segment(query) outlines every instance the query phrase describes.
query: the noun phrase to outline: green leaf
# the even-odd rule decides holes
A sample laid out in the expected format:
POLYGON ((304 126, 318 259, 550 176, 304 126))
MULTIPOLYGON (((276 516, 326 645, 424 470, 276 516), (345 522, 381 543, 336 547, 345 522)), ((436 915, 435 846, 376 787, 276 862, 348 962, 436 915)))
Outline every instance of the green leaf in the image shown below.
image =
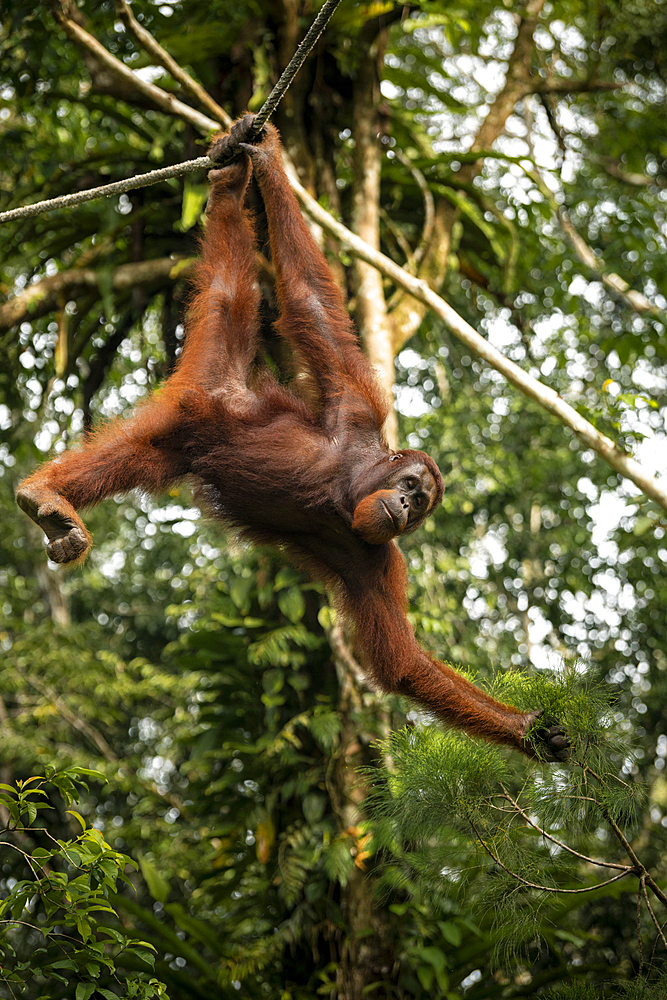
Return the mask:
POLYGON ((435 976, 435 970, 429 965, 420 965, 417 969, 417 974, 421 984, 426 991, 430 992, 435 976))
POLYGON ((36 848, 32 854, 32 859, 40 863, 53 856, 55 852, 54 850, 47 850, 43 848, 36 848))
POLYGON ((136 947, 134 945, 127 948, 125 954, 133 954, 152 968, 155 964, 155 956, 154 952, 145 948, 136 947))
POLYGON ((184 186, 180 224, 176 227, 182 232, 189 230, 199 221, 208 196, 208 184, 194 183, 188 176, 184 181, 184 186))
POLYGON ((230 586, 230 596, 235 606, 245 615, 250 609, 250 595, 254 585, 254 579, 250 576, 236 576, 233 580, 230 586))
POLYGON ((278 595, 278 604, 282 613, 294 624, 300 621, 305 611, 305 600, 301 588, 294 586, 278 595))
POLYGON ((439 922, 439 926, 445 939, 454 946, 457 947, 461 946, 462 936, 461 931, 457 924, 450 921, 445 922, 439 922))
POLYGON ((148 888, 150 894, 157 902, 165 903, 170 891, 170 886, 168 882, 158 871, 152 862, 143 855, 139 855, 138 858, 140 869, 148 888))
POLYGON ((81 825, 82 828, 85 832, 86 828, 86 823, 82 816, 76 811, 72 809, 69 809, 65 812, 75 817, 81 825))
POLYGON ((422 960, 431 964, 437 972, 445 969, 446 958, 443 952, 439 949, 433 946, 427 946, 427 947, 420 949, 419 955, 422 960))

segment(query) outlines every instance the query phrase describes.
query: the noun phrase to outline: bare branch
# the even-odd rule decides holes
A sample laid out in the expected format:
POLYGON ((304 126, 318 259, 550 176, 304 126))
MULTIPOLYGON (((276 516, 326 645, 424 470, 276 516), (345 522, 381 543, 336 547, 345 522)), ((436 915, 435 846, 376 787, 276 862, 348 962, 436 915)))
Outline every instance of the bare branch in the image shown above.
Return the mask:
POLYGON ((53 703, 65 720, 76 729, 88 737, 107 761, 112 763, 118 760, 116 755, 101 733, 85 719, 68 706, 65 702, 51 686, 15 667, 22 677, 43 696, 53 703))
POLYGON ((394 150, 396 158, 410 171, 422 194, 424 205, 424 223, 420 243, 412 255, 412 265, 409 270, 417 267, 423 258, 432 238, 435 222, 435 213, 433 196, 423 174, 409 159, 401 150, 394 150))
POLYGON ((185 104, 155 85, 141 79, 120 60, 114 56, 93 36, 61 10, 54 6, 54 16, 70 39, 89 52, 116 77, 134 90, 136 94, 146 98, 166 113, 187 120, 205 134, 220 129, 220 122, 204 115, 195 109, 185 104))
MULTIPOLYGON (((631 845, 616 822, 611 815, 607 807, 600 805, 602 814, 635 867, 636 871, 645 878, 646 882, 663 905, 667 906, 667 895, 658 885, 648 872, 645 867, 639 859, 631 845)), ((602 780, 588 765, 584 765, 584 771, 593 776, 598 782, 602 780)))
POLYGON ((564 208, 554 203, 554 207, 563 230, 581 262, 585 264, 614 295, 622 299, 627 305, 640 314, 649 313, 664 319, 664 312, 654 305, 640 292, 634 289, 622 278, 614 272, 606 271, 604 261, 596 256, 572 223, 568 214, 564 208))
MULTIPOLYGON (((595 859, 578 852, 565 843, 552 836, 542 827, 535 823, 521 807, 517 801, 510 795, 501 783, 500 783, 505 799, 511 804, 513 808, 524 820, 529 825, 537 831, 543 837, 565 851, 592 865, 621 870, 627 872, 632 872, 635 870, 633 866, 624 865, 595 859)), ((593 800, 597 805, 597 800, 593 800)))
POLYGON ((206 90, 185 71, 141 24, 137 21, 125 0, 115 0, 117 11, 122 22, 143 48, 157 60, 170 74, 186 90, 217 120, 228 128, 233 124, 233 120, 223 108, 208 94, 206 90))
MULTIPOLYGON (((465 188, 482 169, 485 154, 481 150, 490 148, 504 130, 508 119, 515 109, 517 102, 531 92, 536 82, 530 71, 530 64, 533 46, 533 35, 545 0, 528 0, 522 12, 515 15, 517 34, 507 66, 504 84, 496 95, 486 116, 482 122, 469 151, 462 158, 463 166, 458 176, 459 184, 465 188)), ((439 288, 446 271, 451 242, 452 229, 459 210, 457 205, 448 205, 441 200, 434 217, 435 239, 424 245, 424 253, 420 275, 439 288)), ((407 304, 404 295, 397 294, 391 299, 394 348, 398 350, 415 331, 422 320, 425 310, 415 303, 407 304)))
MULTIPOLYGON (((614 272, 606 271, 604 261, 596 256, 573 224, 565 208, 557 202, 552 192, 545 182, 533 156, 534 169, 525 172, 536 183, 541 193, 557 217, 564 233, 580 261, 611 291, 613 296, 620 299, 628 306, 640 314, 649 313, 658 317, 664 321, 665 317, 664 312, 654 305, 640 292, 635 290, 622 278, 614 272)), ((566 154, 566 145, 564 132, 559 126, 550 103, 543 94, 541 104, 546 113, 549 124, 557 140, 562 154, 566 154)))
MULTIPOLYGON (((535 81, 530 75, 530 61, 533 44, 533 35, 545 0, 528 0, 522 14, 517 14, 518 28, 517 35, 507 68, 505 83, 496 96, 489 111, 472 143, 471 150, 490 149, 493 143, 504 130, 507 120, 512 113, 518 101, 533 90, 535 81)), ((468 182, 480 168, 479 165, 463 166, 461 176, 468 182)))
POLYGON ((662 941, 665 948, 667 949, 667 940, 661 926, 656 917, 651 905, 649 897, 646 888, 646 879, 641 879, 641 890, 643 894, 646 905, 652 920, 662 941))
MULTIPOLYGON (((66 293, 76 295, 79 290, 99 289, 99 273, 92 268, 75 268, 52 275, 27 288, 0 308, 0 330, 6 330, 20 322, 37 318, 55 309, 58 305, 59 297, 66 293)), ((184 262, 185 258, 168 257, 120 265, 112 274, 112 287, 121 290, 162 281, 189 273, 191 265, 184 262)))
MULTIPOLYGON (((394 240, 397 249, 404 256, 406 263, 403 265, 409 273, 415 273, 414 258, 411 246, 399 226, 396 224, 391 216, 384 208, 380 207, 379 214, 388 232, 394 240)), ((388 307, 391 308, 391 302, 388 307)))
POLYGON ((639 957, 639 965, 638 976, 642 975, 644 963, 643 946, 641 928, 641 909, 642 897, 646 895, 645 886, 645 881, 641 877, 637 897, 636 922, 637 942, 639 957))
POLYGON ((480 335, 446 302, 430 288, 426 282, 409 274, 379 251, 375 250, 331 216, 306 192, 292 172, 290 181, 303 210, 320 225, 344 244, 352 253, 373 266, 430 308, 442 319, 453 334, 478 356, 503 375, 526 396, 557 417, 565 426, 569 427, 586 446, 591 448, 617 472, 631 480, 641 490, 667 510, 667 487, 646 471, 642 466, 584 418, 557 393, 512 362, 480 335))
POLYGON ((603 91, 612 91, 622 89, 627 85, 623 83, 609 81, 589 80, 574 81, 574 80, 561 79, 557 80, 535 81, 534 85, 530 88, 530 92, 537 94, 560 93, 583 93, 603 91))
POLYGON ((564 894, 585 894, 612 883, 633 873, 634 869, 630 868, 623 871, 609 879, 591 886, 575 889, 569 889, 538 884, 527 880, 506 866, 483 838, 472 819, 468 819, 477 839, 485 852, 491 857, 494 862, 513 878, 525 886, 545 892, 564 894))
POLYGON ((618 161, 611 157, 601 156, 593 158, 594 162, 600 165, 608 175, 617 179, 624 183, 634 187, 664 187, 665 183, 663 178, 659 176, 653 176, 625 170, 620 166, 618 161))

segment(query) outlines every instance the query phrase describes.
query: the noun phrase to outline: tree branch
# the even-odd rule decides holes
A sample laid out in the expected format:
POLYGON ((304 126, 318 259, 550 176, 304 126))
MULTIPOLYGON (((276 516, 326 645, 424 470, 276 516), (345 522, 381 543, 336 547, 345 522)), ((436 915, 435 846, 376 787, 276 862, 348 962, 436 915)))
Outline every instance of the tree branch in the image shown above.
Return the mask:
POLYGON ((610 176, 630 186, 637 187, 665 187, 665 180, 659 176, 653 176, 625 170, 621 167, 618 161, 611 157, 603 156, 593 157, 593 162, 597 163, 610 176))
POLYGON ((375 250, 327 213, 303 188, 292 172, 290 180, 298 200, 306 213, 347 247, 352 253, 373 266, 435 312, 443 321, 452 333, 472 351, 503 375, 526 396, 554 415, 578 437, 586 446, 591 448, 617 472, 632 481, 641 490, 667 510, 667 489, 663 483, 645 471, 642 466, 584 418, 557 393, 512 362, 480 335, 446 302, 430 288, 426 282, 409 274, 379 251, 375 250))
MULTIPOLYGON (((533 36, 541 10, 544 5, 544 0, 528 0, 525 7, 525 15, 517 15, 518 31, 513 50, 508 62, 505 83, 498 93, 471 146, 471 151, 482 149, 490 149, 493 143, 504 130, 507 120, 512 113, 518 101, 533 90, 534 79, 530 77, 529 67, 533 43, 533 36)), ((479 164, 461 170, 461 179, 468 182, 480 168, 479 164)))
POLYGON ((641 890, 648 910, 652 920, 657 930, 658 935, 661 939, 665 948, 667 949, 667 940, 660 924, 656 917, 651 905, 649 897, 646 888, 646 879, 642 877, 641 884, 641 890))
POLYGON ((559 80, 548 80, 544 81, 536 80, 529 92, 536 94, 562 93, 585 93, 599 91, 612 91, 624 88, 627 84, 609 81, 589 80, 573 81, 565 79, 559 80))
MULTIPOLYGON (((516 14, 517 34, 512 52, 508 61, 504 85, 496 95, 486 116, 482 122, 468 152, 461 157, 463 165, 458 177, 458 183, 463 187, 469 185, 482 168, 485 154, 481 154, 482 150, 489 149, 505 128, 507 120, 516 107, 516 103, 533 90, 536 81, 530 74, 530 62, 533 44, 533 34, 545 0, 529 0, 523 14, 516 14)), ((435 287, 440 287, 445 274, 451 246, 452 229, 459 211, 457 204, 449 205, 441 198, 435 214, 435 233, 425 253, 419 274, 435 287)), ((396 295, 391 316, 394 346, 397 351, 415 331, 422 320, 425 310, 414 303, 406 303, 402 297, 396 295)))
MULTIPOLYGON (((78 291, 99 288, 99 273, 91 268, 76 268, 58 273, 30 286, 0 307, 0 330, 6 330, 20 322, 37 318, 55 309, 61 295, 78 291)), ((119 290, 146 285, 187 274, 193 265, 184 263, 184 258, 168 257, 121 265, 112 274, 112 287, 119 290)))
POLYGON ((412 271, 420 264, 432 239, 435 223, 435 212, 433 195, 423 174, 409 159, 401 150, 394 150, 395 156, 410 172, 421 191, 424 205, 424 223, 419 243, 412 255, 412 260, 408 269, 412 271))
POLYGON ((469 822, 481 847, 492 859, 497 865, 518 882, 530 888, 545 892, 563 894, 582 894, 590 892, 617 881, 634 872, 632 868, 627 869, 609 879, 591 886, 584 887, 577 889, 570 889, 534 883, 524 878, 506 866, 484 839, 472 819, 468 817, 469 822))
MULTIPOLYGON (((664 322, 666 313, 649 301, 644 294, 632 288, 624 279, 614 272, 606 271, 604 261, 597 257, 573 224, 566 209, 560 205, 543 179, 537 165, 534 170, 526 170, 526 174, 533 180, 558 219, 560 226, 579 259, 616 298, 620 298, 624 303, 639 314, 649 313, 658 317, 664 322)), ((557 128, 550 115, 548 115, 552 129, 557 128)), ((558 132, 554 133, 560 138, 558 132)))
POLYGON ((554 207, 562 229, 574 249, 577 256, 582 263, 588 267, 613 294, 621 299, 639 314, 649 313, 664 319, 664 312, 654 305, 640 292, 634 289, 622 278, 614 272, 605 271, 604 261, 596 256, 572 223, 568 214, 564 208, 554 203, 554 207))
POLYGON ((223 108, 208 94, 206 90, 185 71, 141 24, 137 21, 125 0, 115 0, 116 9, 121 20, 127 29, 136 39, 142 47, 160 63, 181 86, 191 94, 215 119, 229 128, 233 125, 233 120, 223 108))
POLYGON ((86 720, 69 707, 66 703, 51 686, 26 673, 19 668, 14 666, 18 673, 45 698, 52 702, 65 720, 76 729, 88 737, 94 744, 102 756, 110 763, 116 762, 118 758, 102 734, 86 720))
POLYGON ((147 99, 165 113, 187 120, 205 134, 220 129, 220 122, 204 115, 195 109, 185 104, 155 85, 141 79, 120 60, 114 56, 93 36, 66 14, 62 8, 54 4, 53 8, 54 16, 69 38, 88 52, 113 75, 137 94, 147 99))
POLYGON ((542 827, 535 823, 519 804, 508 792, 500 781, 500 786, 503 791, 503 796, 510 804, 513 808, 524 820, 529 825, 539 833, 544 838, 550 841, 561 849, 586 862, 596 866, 605 867, 621 870, 627 873, 635 871, 635 867, 596 859, 583 854, 577 851, 564 842, 556 838, 550 834, 542 827))

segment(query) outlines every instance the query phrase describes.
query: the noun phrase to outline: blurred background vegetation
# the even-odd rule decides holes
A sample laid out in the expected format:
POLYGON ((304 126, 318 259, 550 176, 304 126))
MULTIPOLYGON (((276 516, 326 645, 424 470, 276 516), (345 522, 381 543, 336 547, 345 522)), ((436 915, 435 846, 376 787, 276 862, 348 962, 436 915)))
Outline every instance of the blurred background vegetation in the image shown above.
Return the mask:
MULTIPOLYGON (((529 897, 530 921, 510 925, 521 957, 504 948, 510 933, 482 905, 490 872, 449 812, 443 785, 421 830, 388 825, 386 800, 370 821, 363 808, 368 788, 396 772, 391 799, 419 761, 434 778, 468 761, 463 741, 453 764, 424 719, 412 711, 406 744, 385 742, 411 710, 400 698, 379 697, 363 682, 323 592, 271 552, 247 549, 199 518, 185 487, 159 499, 115 498, 87 516, 96 544, 85 568, 67 574, 47 563, 39 533, 13 505, 15 485, 42 459, 71 443, 97 419, 127 412, 170 370, 182 339, 188 276, 206 191, 205 176, 196 175, 3 226, 0 268, 0 648, 0 782, 7 786, 54 768, 93 769, 75 807, 86 826, 139 865, 102 920, 156 949, 153 973, 144 948, 119 957, 116 978, 79 957, 59 982, 41 969, 69 946, 34 929, 47 923, 45 899, 35 893, 0 929, 6 951, 4 997, 151 996, 153 974, 173 998, 483 998, 545 995, 578 979, 577 997, 616 995, 618 982, 649 984, 658 997, 665 951, 646 906, 637 921, 637 880, 626 879, 584 897, 529 897), (487 883, 459 892, 466 855, 487 883), (417 843, 436 852, 426 865, 417 843), (46 940, 44 963, 30 958, 46 940)), ((424 277, 485 337, 552 388, 655 473, 665 468, 667 130, 665 126, 667 6, 658 0, 533 0, 526 6, 480 0, 362 3, 345 0, 274 117, 303 182, 324 206, 394 259, 424 277)), ((657 885, 666 884, 667 806, 666 517, 563 427, 460 346, 443 325, 374 273, 371 290, 361 265, 324 240, 366 345, 395 394, 399 443, 426 449, 442 468, 446 494, 439 512, 401 545, 409 567, 414 626, 428 649, 485 680, 494 669, 512 680, 564 671, 608 691, 605 726, 616 734, 608 764, 634 799, 627 822, 657 885)), ((202 155, 206 131, 165 112, 63 31, 63 16, 75 20, 138 76, 196 105, 124 26, 121 3, 0 3, 0 211, 202 155)), ((134 16, 232 117, 260 105, 316 13, 316 5, 289 0, 133 0, 134 16)), ((44 835, 29 830, 2 837, 0 887, 7 897, 32 873, 25 856, 44 847, 44 835)), ((58 779, 38 822, 65 843, 82 833, 58 779)), ((628 862, 603 820, 572 827, 595 857, 628 862)), ((492 769, 514 795, 543 772, 502 753, 492 769)), ((567 786, 567 768, 545 776, 554 802, 567 786)), ((544 871, 553 855, 534 837, 532 862, 544 871)), ((561 885, 594 882, 584 861, 561 885)), ((482 794, 481 772, 470 765, 464 787, 482 794)))

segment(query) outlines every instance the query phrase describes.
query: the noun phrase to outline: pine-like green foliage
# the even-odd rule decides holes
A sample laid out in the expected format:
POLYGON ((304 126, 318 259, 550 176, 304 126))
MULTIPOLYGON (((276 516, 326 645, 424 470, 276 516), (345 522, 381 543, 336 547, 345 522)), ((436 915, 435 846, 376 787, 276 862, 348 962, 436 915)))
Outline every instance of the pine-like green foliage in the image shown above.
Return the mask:
POLYGON ((504 929, 493 937, 496 962, 507 962, 545 930, 540 926, 547 910, 552 918, 559 909, 583 904, 585 892, 617 876, 608 891, 637 891, 630 864, 624 875, 617 862, 624 862, 623 837, 630 839, 643 797, 643 786, 618 778, 619 771, 631 752, 615 732, 607 691, 589 684, 573 669, 552 680, 509 673, 497 677, 492 692, 502 699, 522 705, 544 705, 544 718, 560 720, 572 741, 572 758, 567 765, 539 764, 456 732, 445 732, 433 726, 402 729, 380 745, 389 765, 379 780, 376 771, 369 805, 377 844, 383 847, 387 864, 384 877, 387 887, 416 879, 427 893, 457 892, 495 930, 504 929))
MULTIPOLYGON (((648 982, 644 979, 638 978, 628 983, 618 984, 609 995, 611 1000, 663 1000, 667 994, 667 977, 660 975, 653 981, 648 982)), ((599 988, 585 983, 572 983, 550 991, 546 995, 546 1000, 599 1000, 600 994, 599 988)))

